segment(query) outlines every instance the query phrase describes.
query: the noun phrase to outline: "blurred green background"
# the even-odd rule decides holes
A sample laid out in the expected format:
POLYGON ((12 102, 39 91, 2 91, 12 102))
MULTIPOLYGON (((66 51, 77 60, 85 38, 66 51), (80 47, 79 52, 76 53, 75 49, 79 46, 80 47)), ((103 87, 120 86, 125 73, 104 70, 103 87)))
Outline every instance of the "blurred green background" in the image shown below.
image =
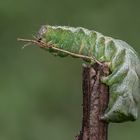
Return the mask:
MULTIPOLYGON (((121 39, 126 41, 135 48, 138 53, 140 53, 140 0, 68 0, 70 1, 62 0, 1 0, 0 3, 0 140, 74 140, 74 136, 78 134, 81 127, 82 111, 82 93, 81 86, 82 60, 70 58, 71 57, 63 58, 55 57, 48 53, 36 47, 28 47, 21 50, 23 43, 15 41, 17 37, 21 37, 30 38, 37 33, 41 25, 45 24, 58 25, 81 26, 101 32, 106 35, 121 39)), ((109 140, 140 140, 140 119, 137 120, 139 121, 120 124, 110 124, 109 129, 109 140)))

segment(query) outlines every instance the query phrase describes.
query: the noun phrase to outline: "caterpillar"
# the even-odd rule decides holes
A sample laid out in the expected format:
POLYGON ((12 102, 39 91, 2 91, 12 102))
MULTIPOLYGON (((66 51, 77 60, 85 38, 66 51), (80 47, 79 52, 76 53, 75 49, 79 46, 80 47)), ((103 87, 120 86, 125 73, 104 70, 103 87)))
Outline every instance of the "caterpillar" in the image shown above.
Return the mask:
MULTIPOLYGON (((109 104, 107 109, 101 119, 105 120, 108 122, 118 122, 133 121, 137 119, 138 115, 138 104, 140 97, 140 61, 138 55, 134 49, 124 41, 105 36, 102 34, 93 30, 89 30, 81 27, 73 28, 75 27, 61 26, 57 26, 43 25, 40 29, 37 36, 38 42, 40 41, 59 49, 64 50, 64 52, 60 51, 48 47, 45 49, 55 55, 62 57, 69 55, 69 53, 65 53, 65 51, 70 52, 74 54, 84 55, 86 57, 94 57, 99 62, 106 62, 111 72, 109 76, 101 78, 101 81, 105 84, 109 86, 109 104)), ((93 60, 87 61, 92 64, 96 61, 93 60)))

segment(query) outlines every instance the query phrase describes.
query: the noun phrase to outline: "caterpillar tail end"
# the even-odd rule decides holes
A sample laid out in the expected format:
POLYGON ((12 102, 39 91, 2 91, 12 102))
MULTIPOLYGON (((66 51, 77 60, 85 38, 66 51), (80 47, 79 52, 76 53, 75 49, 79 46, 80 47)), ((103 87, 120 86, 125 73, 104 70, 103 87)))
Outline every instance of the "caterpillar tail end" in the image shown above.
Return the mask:
POLYGON ((120 123, 130 121, 135 121, 137 118, 137 113, 134 117, 134 114, 126 114, 128 115, 121 113, 123 112, 119 112, 109 113, 110 112, 106 113, 100 116, 100 120, 110 123, 110 122, 113 123, 120 123))

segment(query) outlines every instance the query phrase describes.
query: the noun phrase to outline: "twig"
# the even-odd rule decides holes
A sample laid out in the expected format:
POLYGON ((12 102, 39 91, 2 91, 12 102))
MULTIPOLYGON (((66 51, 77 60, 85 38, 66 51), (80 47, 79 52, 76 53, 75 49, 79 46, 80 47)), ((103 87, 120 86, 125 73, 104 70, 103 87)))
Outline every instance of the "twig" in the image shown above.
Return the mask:
POLYGON ((107 76, 109 73, 109 68, 104 63, 102 66, 96 63, 92 66, 88 66, 84 65, 83 70, 83 114, 82 129, 77 139, 78 140, 107 140, 107 135, 108 123, 105 123, 107 122, 101 120, 100 117, 105 111, 107 107, 108 103, 108 88, 106 85, 102 84, 100 80, 101 76, 107 76))
POLYGON ((49 44, 42 41, 34 40, 27 39, 17 38, 18 41, 20 41, 32 43, 38 45, 40 47, 45 49, 50 48, 56 51, 62 52, 75 57, 82 58, 83 59, 92 61, 98 63, 100 65, 101 65, 103 64, 99 61, 93 56, 87 56, 83 55, 70 52, 59 48, 55 47, 55 45, 49 44))

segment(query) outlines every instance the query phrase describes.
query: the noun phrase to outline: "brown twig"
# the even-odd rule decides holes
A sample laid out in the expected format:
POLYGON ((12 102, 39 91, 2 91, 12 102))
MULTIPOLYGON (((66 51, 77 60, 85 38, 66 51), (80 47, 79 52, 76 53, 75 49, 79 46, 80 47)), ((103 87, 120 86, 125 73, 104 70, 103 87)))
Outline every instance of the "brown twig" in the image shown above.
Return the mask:
POLYGON ((109 69, 106 64, 102 65, 102 66, 96 63, 92 66, 88 66, 84 65, 83 70, 83 114, 82 129, 78 137, 77 136, 77 140, 107 140, 107 135, 108 123, 105 123, 107 122, 101 120, 100 117, 105 111, 107 107, 108 103, 108 88, 106 85, 102 84, 100 80, 101 76, 107 76, 109 73, 109 69))
POLYGON ((77 57, 78 58, 82 58, 83 59, 92 61, 98 63, 100 65, 101 65, 103 64, 99 61, 93 56, 87 56, 83 55, 70 52, 56 47, 54 46, 56 45, 52 45, 48 43, 42 42, 44 41, 33 40, 27 39, 17 38, 18 41, 26 42, 35 44, 42 48, 46 49, 50 48, 56 51, 65 53, 71 56, 77 57))

